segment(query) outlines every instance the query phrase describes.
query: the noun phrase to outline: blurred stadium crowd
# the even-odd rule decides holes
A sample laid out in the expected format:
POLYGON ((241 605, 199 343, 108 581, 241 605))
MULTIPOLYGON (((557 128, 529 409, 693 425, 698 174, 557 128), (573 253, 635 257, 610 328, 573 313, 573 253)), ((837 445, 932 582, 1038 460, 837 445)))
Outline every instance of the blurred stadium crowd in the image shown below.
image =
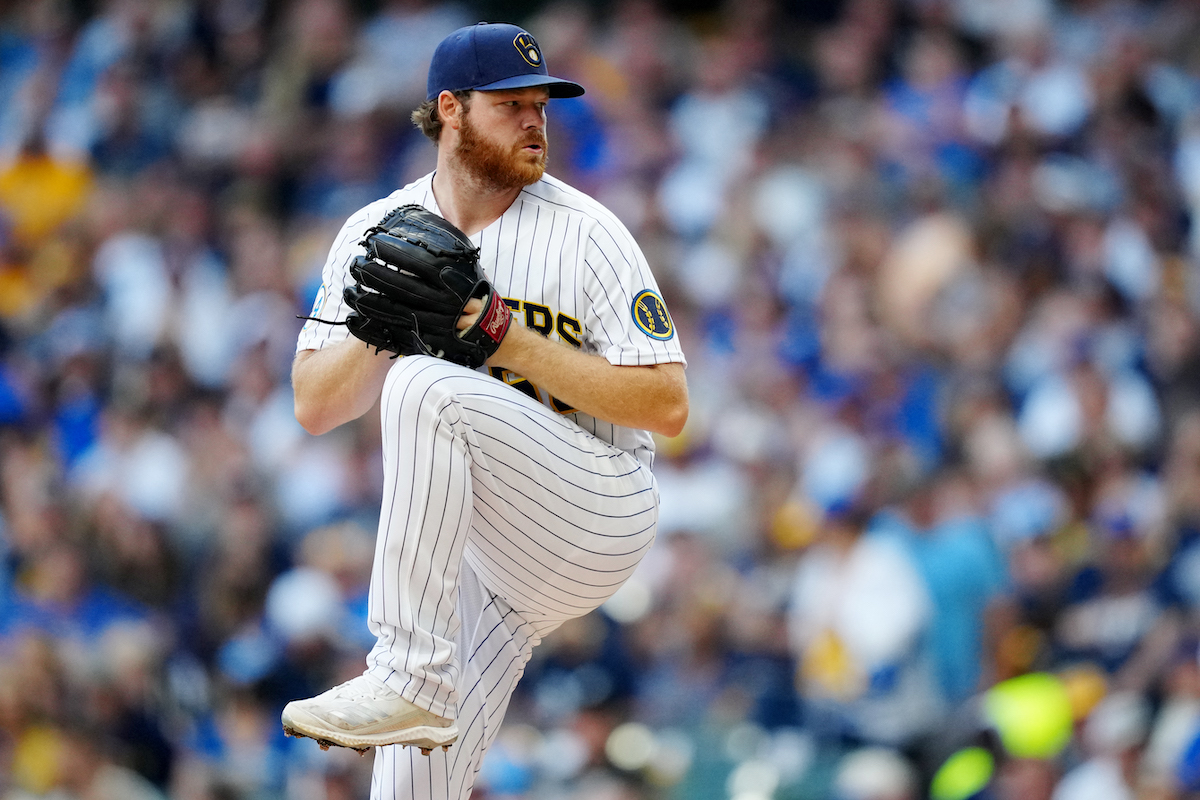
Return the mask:
MULTIPOLYGON (((625 0, 591 5, 570 0, 501 10, 537 35, 554 72, 584 83, 588 95, 551 104, 551 171, 604 201, 634 231, 656 271, 688 354, 693 416, 682 436, 661 443, 656 469, 664 502, 659 540, 634 578, 602 611, 563 627, 538 650, 480 779, 480 798, 893 800, 1183 798, 1200 789, 1200 225, 1200 5, 1188 0, 739 0, 722 5, 625 0), (1062 737, 1043 701, 1014 719, 994 702, 997 687, 1029 672, 1050 680, 1067 702, 1062 737), (939 771, 949 756, 977 744, 990 756, 987 769, 939 771)), ((380 483, 378 422, 372 415, 320 438, 306 435, 293 420, 288 367, 333 234, 350 212, 433 168, 434 151, 406 119, 422 96, 429 53, 444 34, 497 9, 420 0, 9 0, 0 4, 0 791, 3 800, 329 800, 366 796, 372 760, 282 737, 280 708, 361 671, 366 648, 365 599, 380 483)))

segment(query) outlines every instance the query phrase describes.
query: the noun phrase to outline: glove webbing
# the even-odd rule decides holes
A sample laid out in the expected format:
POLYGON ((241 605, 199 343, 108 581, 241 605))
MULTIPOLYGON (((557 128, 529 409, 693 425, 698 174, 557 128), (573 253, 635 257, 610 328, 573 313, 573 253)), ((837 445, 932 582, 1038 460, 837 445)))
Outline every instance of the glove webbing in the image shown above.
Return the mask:
MULTIPOLYGON (((405 216, 406 209, 414 208, 424 210, 422 206, 411 204, 394 209, 387 214, 378 224, 367 229, 360 244, 366 245, 373 235, 381 233, 390 235, 412 244, 419 246, 434 256, 439 258, 453 256, 457 257, 477 255, 480 250, 465 241, 457 241, 450 247, 439 246, 423 238, 415 238, 406 234, 409 229, 418 225, 405 216), (396 223, 405 219, 408 225, 400 226, 396 223)), ((440 239, 450 235, 444 230, 421 225, 422 230, 440 239)))

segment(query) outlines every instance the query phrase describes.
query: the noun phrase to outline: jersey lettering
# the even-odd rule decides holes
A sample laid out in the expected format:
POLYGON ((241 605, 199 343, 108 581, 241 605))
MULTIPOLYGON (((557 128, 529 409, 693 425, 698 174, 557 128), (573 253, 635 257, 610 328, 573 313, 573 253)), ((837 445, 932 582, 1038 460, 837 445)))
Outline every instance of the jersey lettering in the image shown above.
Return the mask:
POLYGON ((551 310, 547 306, 523 301, 526 327, 535 330, 544 336, 548 337, 553 329, 553 316, 551 310))
MULTIPOLYGON (((544 305, 511 298, 503 298, 505 303, 515 314, 523 313, 526 327, 548 337, 552 331, 556 330, 564 341, 575 348, 581 347, 580 335, 583 328, 579 321, 567 315, 553 312, 550 308, 544 305)), ((488 369, 492 376, 523 392, 538 402, 544 402, 542 398, 543 394, 547 397, 550 405, 560 414, 576 413, 577 409, 544 392, 532 382, 520 375, 500 367, 492 367, 488 369)))
POLYGON ((569 316, 559 313, 557 317, 556 329, 559 335, 562 339, 576 348, 580 348, 582 344, 581 340, 582 326, 579 321, 569 316))
POLYGON ((550 396, 551 405, 558 413, 566 415, 567 414, 575 413, 579 410, 563 402, 552 396, 550 396))
POLYGON ((489 372, 495 378, 515 388, 524 393, 539 403, 543 402, 541 396, 540 390, 531 382, 518 374, 503 368, 497 367, 490 367, 489 372))

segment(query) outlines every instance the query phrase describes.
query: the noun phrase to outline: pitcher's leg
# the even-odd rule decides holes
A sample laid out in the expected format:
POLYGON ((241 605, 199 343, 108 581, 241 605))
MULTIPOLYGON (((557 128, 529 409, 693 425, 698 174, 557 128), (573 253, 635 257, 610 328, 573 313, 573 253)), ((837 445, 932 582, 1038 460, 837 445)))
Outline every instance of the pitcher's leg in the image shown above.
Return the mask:
POLYGON ((368 622, 378 641, 367 658, 367 672, 316 697, 287 703, 281 720, 287 733, 356 749, 399 743, 415 744, 425 751, 454 743, 457 738, 455 681, 457 669, 453 641, 458 622, 453 610, 464 541, 471 518, 471 480, 466 427, 451 384, 496 381, 436 359, 402 359, 392 368, 381 396, 385 487, 371 579, 368 622))
POLYGON ((447 752, 436 748, 429 757, 423 756, 415 749, 393 745, 376 749, 371 800, 467 800, 488 748, 494 739, 514 689, 543 631, 528 623, 506 603, 486 589, 468 565, 460 576, 458 615, 462 622, 456 644, 462 659, 459 717, 460 740, 447 752))
POLYGON ((459 733, 458 720, 466 727, 475 721, 464 715, 456 687, 468 685, 458 673, 464 657, 454 648, 459 629, 457 586, 463 565, 469 565, 484 586, 522 617, 548 629, 597 607, 623 583, 652 543, 657 516, 657 493, 649 470, 633 456, 606 443, 532 399, 496 379, 429 357, 409 357, 399 360, 388 375, 382 398, 385 487, 369 599, 369 624, 377 639, 363 676, 314 699, 290 703, 284 712, 285 729, 350 747, 420 742, 423 749, 453 742, 459 733))
POLYGON ((487 586, 529 619, 561 620, 587 613, 613 594, 635 567, 653 539, 657 515, 657 493, 649 470, 633 456, 600 440, 533 399, 492 377, 428 357, 405 357, 389 373, 382 400, 385 485, 370 595, 369 620, 378 642, 368 658, 369 671, 413 703, 438 715, 454 717, 456 672, 451 646, 458 622, 454 614, 454 590, 464 557, 487 586))
POLYGON ((441 716, 455 716, 457 667, 452 648, 458 625, 455 594, 464 546, 472 515, 471 461, 468 442, 473 436, 463 417, 455 389, 478 382, 482 391, 504 388, 493 379, 429 357, 410 357, 399 360, 390 372, 381 399, 384 487, 369 596, 369 626, 377 641, 368 658, 368 671, 413 703, 441 716))
POLYGON ((514 390, 487 404, 465 393, 461 399, 482 447, 473 457, 473 517, 464 556, 488 585, 529 618, 565 620, 590 612, 615 592, 631 574, 653 541, 658 515, 657 490, 649 470, 632 455, 610 445, 514 390))

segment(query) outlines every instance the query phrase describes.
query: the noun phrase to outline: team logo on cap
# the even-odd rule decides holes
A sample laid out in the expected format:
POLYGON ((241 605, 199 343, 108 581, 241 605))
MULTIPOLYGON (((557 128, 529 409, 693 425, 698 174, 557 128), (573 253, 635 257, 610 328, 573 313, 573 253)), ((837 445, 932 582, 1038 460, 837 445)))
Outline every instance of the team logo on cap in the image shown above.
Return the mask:
POLYGON ((522 57, 527 63, 536 68, 542 66, 542 58, 539 47, 533 37, 528 32, 521 32, 513 41, 515 48, 521 53, 522 57))

